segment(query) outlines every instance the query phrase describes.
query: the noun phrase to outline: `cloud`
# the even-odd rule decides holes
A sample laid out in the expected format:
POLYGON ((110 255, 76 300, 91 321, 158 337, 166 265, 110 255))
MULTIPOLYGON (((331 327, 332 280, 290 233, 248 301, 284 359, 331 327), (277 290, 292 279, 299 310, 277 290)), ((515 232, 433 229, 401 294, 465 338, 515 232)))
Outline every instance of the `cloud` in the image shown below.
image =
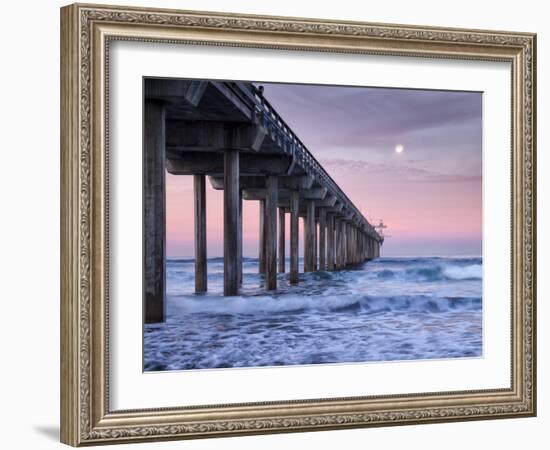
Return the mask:
POLYGON ((477 92, 443 91, 429 90, 282 84, 265 84, 265 95, 285 120, 316 157, 360 159, 368 158, 372 161, 383 161, 393 156, 393 149, 396 144, 403 144, 410 155, 425 161, 428 168, 436 172, 447 173, 454 172, 457 165, 461 172, 477 172, 481 166, 482 150, 482 94, 477 92))
POLYGON ((346 159, 321 159, 320 162, 329 172, 333 171, 343 171, 349 173, 388 175, 397 178, 404 182, 421 183, 458 183, 481 182, 481 174, 446 174, 421 168, 409 167, 402 167, 385 163, 378 163, 346 159))

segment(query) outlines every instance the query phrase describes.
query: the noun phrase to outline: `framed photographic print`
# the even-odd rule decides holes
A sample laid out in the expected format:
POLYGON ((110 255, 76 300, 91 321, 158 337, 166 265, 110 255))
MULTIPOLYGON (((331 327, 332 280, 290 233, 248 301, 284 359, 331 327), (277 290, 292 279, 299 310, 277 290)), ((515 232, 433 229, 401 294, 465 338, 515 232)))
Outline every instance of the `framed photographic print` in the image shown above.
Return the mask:
POLYGON ((71 445, 99 444, 527 416, 536 414, 535 275, 535 133, 536 36, 529 33, 457 29, 75 4, 61 9, 62 315, 61 440, 71 445))

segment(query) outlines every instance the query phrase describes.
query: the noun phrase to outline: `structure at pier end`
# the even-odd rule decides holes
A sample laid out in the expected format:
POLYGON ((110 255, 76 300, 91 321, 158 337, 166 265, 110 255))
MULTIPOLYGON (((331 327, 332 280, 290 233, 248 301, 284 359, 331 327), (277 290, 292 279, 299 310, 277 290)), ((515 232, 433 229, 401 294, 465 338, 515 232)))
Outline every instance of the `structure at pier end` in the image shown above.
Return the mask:
POLYGON ((259 202, 260 222, 259 271, 265 273, 267 290, 277 289, 277 272, 285 272, 285 214, 290 214, 290 283, 298 284, 299 217, 304 219, 304 271, 334 271, 378 257, 383 238, 366 219, 254 85, 247 82, 233 82, 147 78, 144 82, 144 285, 145 319, 147 323, 162 322, 165 318, 166 264, 166 226, 165 173, 194 176, 195 262, 195 289, 198 293, 207 291, 206 216, 206 176, 214 189, 224 190, 224 296, 237 295, 242 281, 242 200, 259 202))

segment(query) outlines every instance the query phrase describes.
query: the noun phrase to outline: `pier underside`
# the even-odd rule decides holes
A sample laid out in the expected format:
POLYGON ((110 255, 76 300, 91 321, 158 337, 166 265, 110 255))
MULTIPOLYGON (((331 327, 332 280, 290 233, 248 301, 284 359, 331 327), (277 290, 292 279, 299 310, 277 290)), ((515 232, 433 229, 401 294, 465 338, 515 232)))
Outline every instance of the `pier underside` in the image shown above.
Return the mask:
POLYGON ((299 217, 304 219, 304 271, 337 270, 378 257, 382 238, 354 205, 252 83, 161 79, 146 79, 144 84, 145 94, 144 117, 144 222, 145 322, 162 322, 165 318, 165 268, 166 250, 165 171, 175 175, 194 176, 194 191, 195 289, 198 293, 207 291, 206 216, 206 187, 224 191, 224 296, 237 295, 242 281, 242 201, 258 201, 260 206, 259 272, 265 273, 267 290, 277 290, 277 272, 285 273, 285 215, 290 213, 290 256, 289 278, 292 285, 299 282, 298 269, 299 217))

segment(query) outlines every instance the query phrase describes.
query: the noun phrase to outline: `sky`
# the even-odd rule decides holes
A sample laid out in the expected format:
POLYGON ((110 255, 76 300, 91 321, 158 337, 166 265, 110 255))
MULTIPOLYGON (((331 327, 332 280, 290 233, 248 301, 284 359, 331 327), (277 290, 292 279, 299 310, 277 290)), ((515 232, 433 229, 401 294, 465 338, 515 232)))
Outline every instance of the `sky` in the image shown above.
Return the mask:
MULTIPOLYGON (((472 92, 258 83, 264 86, 264 95, 336 182, 370 222, 376 225, 381 219, 387 225, 385 241, 382 248, 382 256, 422 256, 481 255, 482 237, 482 93, 472 92)), ((167 175, 167 253, 168 257, 193 255, 193 218, 192 177, 167 175)), ((207 219, 208 257, 223 256, 223 191, 215 191, 207 182, 207 219)), ((243 252, 245 256, 256 256, 258 245, 258 202, 245 201, 243 208, 243 252)))

